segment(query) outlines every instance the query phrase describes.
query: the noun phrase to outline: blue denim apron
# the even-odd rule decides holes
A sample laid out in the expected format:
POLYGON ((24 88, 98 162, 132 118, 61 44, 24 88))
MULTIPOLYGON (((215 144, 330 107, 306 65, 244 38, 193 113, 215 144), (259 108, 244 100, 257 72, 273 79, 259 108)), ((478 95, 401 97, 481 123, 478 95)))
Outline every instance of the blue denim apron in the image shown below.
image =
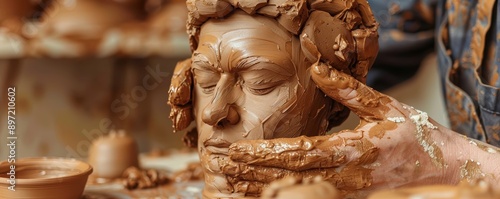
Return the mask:
POLYGON ((388 84, 394 84, 402 81, 405 73, 412 73, 413 68, 417 68, 428 49, 432 49, 434 39, 438 56, 439 68, 450 124, 453 130, 465 135, 500 147, 500 80, 499 76, 500 72, 500 9, 495 0, 368 0, 376 17, 380 24, 379 33, 380 37, 379 41, 380 49, 378 58, 368 76, 367 84, 379 90, 386 88, 388 84))
POLYGON ((445 95, 447 108, 452 129, 469 137, 484 141, 493 145, 500 146, 500 95, 499 91, 500 81, 499 77, 500 69, 500 47, 499 43, 500 37, 500 10, 496 0, 462 0, 446 1, 438 1, 436 45, 442 84, 445 95))
POLYGON ((423 59, 432 51, 434 46, 435 8, 437 0, 368 0, 375 16, 380 25, 379 30, 379 54, 372 68, 368 74, 367 80, 367 84, 378 90, 383 90, 402 82, 412 77, 417 71, 423 59))

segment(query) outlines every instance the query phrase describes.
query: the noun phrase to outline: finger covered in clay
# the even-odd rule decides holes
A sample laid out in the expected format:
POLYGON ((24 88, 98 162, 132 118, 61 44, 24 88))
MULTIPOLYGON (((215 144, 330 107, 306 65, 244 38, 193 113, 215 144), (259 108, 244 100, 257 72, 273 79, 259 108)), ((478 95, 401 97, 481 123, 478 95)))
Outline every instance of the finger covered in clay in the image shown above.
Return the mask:
POLYGON ((394 99, 377 91, 370 87, 362 83, 353 77, 338 70, 323 62, 317 62, 312 67, 311 72, 311 76, 317 85, 325 94, 341 103, 355 113, 361 118, 368 121, 383 120, 387 112, 390 111, 389 105, 394 99))
POLYGON ((307 170, 313 168, 326 168, 335 167, 345 163, 345 155, 341 153, 336 153, 330 150, 323 150, 317 147, 323 144, 328 138, 323 136, 311 137, 302 136, 295 138, 282 138, 270 140, 261 140, 252 142, 246 141, 242 141, 231 145, 229 149, 229 154, 232 160, 238 162, 242 162, 254 165, 281 168, 297 171, 307 170), (282 164, 284 160, 287 164, 282 164))
POLYGON ((302 171, 298 171, 266 166, 267 167, 250 165, 243 163, 238 163, 230 161, 223 161, 219 162, 222 171, 234 182, 244 181, 259 182, 268 184, 274 181, 288 176, 292 176, 301 179, 312 178, 315 176, 320 176, 327 181, 334 185, 339 189, 347 193, 367 187, 371 185, 373 179, 371 173, 373 171, 365 166, 372 164, 378 158, 379 152, 379 148, 370 148, 364 152, 359 157, 354 159, 343 165, 336 168, 312 168, 302 171))

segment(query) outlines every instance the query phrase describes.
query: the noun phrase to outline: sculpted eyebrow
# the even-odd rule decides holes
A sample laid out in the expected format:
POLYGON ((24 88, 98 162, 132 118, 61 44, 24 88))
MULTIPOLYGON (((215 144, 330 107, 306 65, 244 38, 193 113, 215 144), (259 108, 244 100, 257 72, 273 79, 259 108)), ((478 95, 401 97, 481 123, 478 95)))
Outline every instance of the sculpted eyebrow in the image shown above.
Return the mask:
POLYGON ((266 58, 259 56, 249 56, 251 57, 247 57, 239 59, 234 66, 232 66, 230 70, 239 71, 260 70, 266 70, 275 73, 279 75, 287 76, 291 76, 292 75, 292 71, 288 71, 286 70, 278 64, 266 58))
POLYGON ((213 65, 206 56, 198 52, 194 52, 193 55, 192 60, 193 64, 192 67, 197 69, 204 70, 216 71, 216 70, 213 65))
POLYGON ((239 59, 234 66, 231 67, 231 70, 235 70, 238 71, 247 69, 257 64, 262 62, 269 63, 269 60, 261 58, 262 57, 253 56, 249 56, 251 57, 247 57, 239 59))

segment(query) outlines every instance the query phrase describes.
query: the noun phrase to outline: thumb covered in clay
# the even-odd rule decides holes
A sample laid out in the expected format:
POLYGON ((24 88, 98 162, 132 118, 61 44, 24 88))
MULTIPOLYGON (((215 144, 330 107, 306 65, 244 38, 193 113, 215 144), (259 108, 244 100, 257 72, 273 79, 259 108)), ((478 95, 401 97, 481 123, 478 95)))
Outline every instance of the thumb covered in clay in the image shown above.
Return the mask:
POLYGON ((311 68, 311 77, 316 84, 326 95, 347 107, 356 114, 363 120, 371 122, 376 121, 384 120, 386 114, 390 109, 389 105, 396 100, 373 89, 350 75, 346 74, 323 62, 315 62, 311 68))

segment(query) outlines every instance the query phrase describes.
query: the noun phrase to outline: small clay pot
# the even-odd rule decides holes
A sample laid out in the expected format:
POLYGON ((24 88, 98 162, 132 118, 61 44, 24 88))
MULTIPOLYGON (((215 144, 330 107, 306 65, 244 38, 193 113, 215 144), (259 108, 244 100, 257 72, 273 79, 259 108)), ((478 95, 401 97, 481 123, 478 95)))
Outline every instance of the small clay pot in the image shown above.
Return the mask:
POLYGON ((74 159, 52 158, 25 158, 15 160, 15 169, 10 170, 12 164, 6 161, 0 163, 0 198, 17 199, 50 199, 54 198, 63 199, 79 199, 83 193, 88 177, 92 172, 92 167, 88 164, 74 159), (10 190, 11 183, 9 181, 12 175, 8 175, 13 171, 15 172, 15 191, 10 190))
POLYGON ((124 171, 128 168, 132 166, 138 167, 138 149, 137 144, 133 138, 129 136, 123 131, 117 131, 119 132, 111 131, 108 135, 100 137, 93 142, 90 148, 88 162, 94 167, 94 171, 92 175, 93 178, 97 178, 112 179, 121 177, 124 171))

